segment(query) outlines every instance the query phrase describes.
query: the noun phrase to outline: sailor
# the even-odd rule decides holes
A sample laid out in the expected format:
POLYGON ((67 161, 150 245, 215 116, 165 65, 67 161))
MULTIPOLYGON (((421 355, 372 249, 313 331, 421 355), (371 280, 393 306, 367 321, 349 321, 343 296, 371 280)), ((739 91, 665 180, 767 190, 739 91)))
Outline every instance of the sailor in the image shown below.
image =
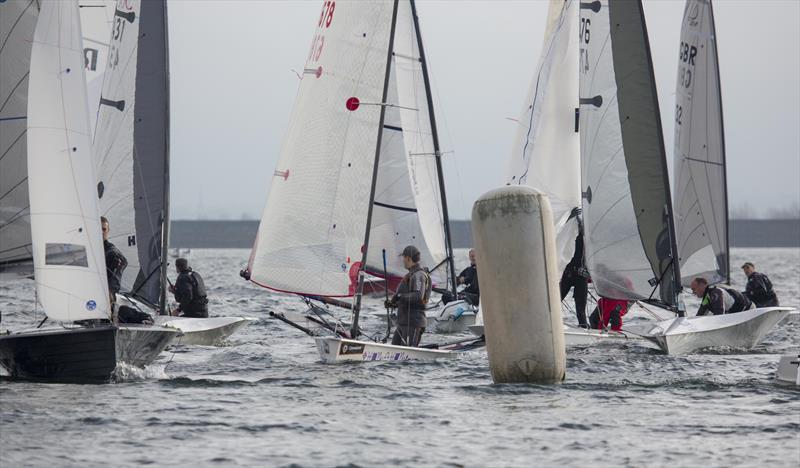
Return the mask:
POLYGON ((739 312, 753 308, 752 302, 744 295, 734 289, 719 285, 709 285, 706 279, 701 277, 696 277, 691 283, 691 289, 694 295, 701 299, 701 304, 696 315, 701 316, 705 315, 709 312, 714 315, 726 314, 739 312))
MULTIPOLYGON (((479 298, 480 296, 476 263, 476 255, 474 249, 470 249, 469 254, 470 265, 462 271, 456 278, 457 285, 465 285, 466 287, 458 293, 457 299, 463 299, 468 303, 475 306, 479 306, 479 298)), ((442 293, 442 302, 445 304, 456 300, 451 292, 437 289, 436 291, 442 293)))
MULTIPOLYGON (((588 292, 588 272, 584 265, 583 253, 584 255, 583 228, 579 220, 579 232, 577 238, 576 236, 574 255, 564 270, 560 282, 560 294, 562 302, 571 288, 573 291, 573 297, 576 309, 576 313, 579 326, 586 327, 586 307, 588 292)), ((579 213, 579 209, 576 208, 573 212, 575 217, 579 213)))
POLYGON ((758 307, 775 307, 779 306, 779 302, 777 296, 773 290, 772 284, 767 275, 756 271, 753 263, 749 262, 745 262, 741 267, 747 277, 747 283, 744 295, 754 303, 758 307))
POLYGON ((126 258, 114 244, 109 241, 110 224, 107 218, 103 216, 101 219, 101 225, 103 240, 107 273, 108 286, 111 302, 115 303, 115 295, 121 290, 121 281, 123 273, 128 264, 126 258))
POLYGON ((628 303, 626 300, 613 299, 604 297, 600 297, 595 308, 590 317, 590 324, 592 329, 608 330, 609 326, 612 331, 618 332, 622 332, 622 317, 627 313, 628 303))
POLYGON ((177 272, 179 274, 174 285, 170 285, 169 289, 174 295, 176 300, 179 304, 178 310, 183 317, 204 318, 208 318, 208 313, 207 306, 208 302, 206 288, 202 277, 189 266, 187 259, 183 258, 178 258, 175 262, 177 272))
POLYGON ((431 293, 431 280, 429 274, 420 265, 420 252, 414 245, 409 245, 402 251, 403 263, 408 272, 401 281, 397 291, 391 299, 387 300, 386 307, 397 307, 397 326, 391 344, 417 347, 426 326, 425 310, 431 293))

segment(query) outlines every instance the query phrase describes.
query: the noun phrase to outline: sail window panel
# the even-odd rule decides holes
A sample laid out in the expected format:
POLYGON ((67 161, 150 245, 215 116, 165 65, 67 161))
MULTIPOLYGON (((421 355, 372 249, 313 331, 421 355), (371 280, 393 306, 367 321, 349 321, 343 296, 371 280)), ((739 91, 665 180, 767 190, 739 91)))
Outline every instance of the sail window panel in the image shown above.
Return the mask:
POLYGON ((59 243, 47 243, 45 249, 45 265, 57 265, 83 267, 88 267, 88 259, 85 246, 77 244, 59 243))

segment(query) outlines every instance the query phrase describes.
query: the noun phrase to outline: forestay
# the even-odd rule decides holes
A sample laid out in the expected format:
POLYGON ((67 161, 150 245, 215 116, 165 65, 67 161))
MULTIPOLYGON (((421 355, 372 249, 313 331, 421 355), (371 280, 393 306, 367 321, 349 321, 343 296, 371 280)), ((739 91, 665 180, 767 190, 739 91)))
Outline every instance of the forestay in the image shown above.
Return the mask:
POLYGON ((675 137, 674 141, 676 234, 683 284, 688 285, 694 277, 703 276, 712 284, 729 280, 728 231, 724 136, 716 35, 711 0, 688 0, 684 12, 679 53, 678 73, 676 82, 675 137))
POLYGON ((362 257, 379 129, 393 9, 392 2, 324 2, 316 29, 277 168, 274 174, 248 269, 252 281, 265 287, 301 294, 332 296, 348 296, 354 293, 351 271, 357 271, 362 257))
POLYGON ((576 29, 579 0, 550 0, 545 37, 537 71, 532 80, 519 119, 510 160, 507 183, 514 185, 528 185, 548 195, 556 228, 557 249, 561 271, 572 257, 578 229, 577 219, 569 219, 572 209, 580 206, 580 143, 577 125, 578 93, 578 37, 576 29))
POLYGON ((116 0, 79 0, 84 55, 87 81, 87 89, 90 117, 90 128, 94 132, 96 128, 97 115, 103 83, 103 78, 106 67, 111 29, 115 16, 116 0))
MULTIPOLYGON (((40 4, 33 0, 8 0, 0 3, 0 85, 0 271, 10 268, 31 260, 32 256, 29 207, 27 157, 27 116, 29 75, 31 50, 40 4)), ((26 273, 33 273, 29 263, 24 269, 26 273)))
POLYGON ((630 300, 649 299, 668 305, 676 305, 675 277, 679 266, 671 260, 675 249, 666 161, 654 78, 642 5, 639 1, 606 0, 580 3, 580 139, 586 262, 599 295, 630 300))
POLYGON ((169 136, 168 119, 169 106, 166 2, 141 2, 137 0, 120 0, 116 6, 110 40, 110 44, 94 141, 94 154, 98 177, 95 183, 101 214, 110 220, 110 240, 122 251, 129 263, 122 280, 122 291, 131 291, 153 304, 161 304, 163 295, 162 260, 168 224, 168 177, 169 171, 168 140, 169 136))
POLYGON ((95 188, 95 179, 91 156, 91 143, 79 16, 77 2, 43 2, 35 32, 30 64, 27 137, 31 228, 37 297, 49 319, 61 321, 109 318, 110 309, 95 188))

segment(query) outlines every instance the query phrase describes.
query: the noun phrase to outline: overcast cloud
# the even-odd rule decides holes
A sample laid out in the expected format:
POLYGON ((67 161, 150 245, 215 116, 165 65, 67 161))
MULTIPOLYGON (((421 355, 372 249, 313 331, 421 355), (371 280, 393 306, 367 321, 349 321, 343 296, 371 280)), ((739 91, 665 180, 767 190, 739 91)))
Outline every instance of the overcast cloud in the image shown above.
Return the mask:
MULTIPOLYGON (((215 1, 169 0, 172 105, 171 124, 171 202, 173 219, 235 219, 260 217, 298 87, 298 78, 292 70, 302 70, 319 12, 321 1, 215 1)), ((446 155, 447 187, 453 218, 468 219, 472 204, 479 195, 502 184, 516 126, 510 119, 517 117, 540 54, 547 1, 469 1, 419 0, 418 9, 433 82, 443 149, 454 153, 446 155)), ((728 165, 730 204, 735 214, 745 212, 761 216, 800 206, 800 2, 793 0, 766 1, 720 0, 714 2, 719 46, 728 165)), ((677 54, 684 1, 658 0, 645 3, 668 155, 672 153, 672 129, 677 54)))

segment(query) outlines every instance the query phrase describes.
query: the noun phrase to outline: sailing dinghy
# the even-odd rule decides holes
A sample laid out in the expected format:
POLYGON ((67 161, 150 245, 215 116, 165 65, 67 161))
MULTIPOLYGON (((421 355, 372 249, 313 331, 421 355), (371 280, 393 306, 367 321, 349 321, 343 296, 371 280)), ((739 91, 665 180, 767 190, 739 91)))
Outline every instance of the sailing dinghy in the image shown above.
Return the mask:
POLYGON ((0 364, 12 377, 51 381, 108 381, 120 362, 142 367, 152 362, 177 334, 175 330, 149 326, 117 326, 110 323, 111 313, 96 197, 80 23, 77 4, 72 2, 46 2, 10 1, 0 3, 2 26, 7 42, 0 55, 1 69, 24 77, 10 94, 26 124, 26 151, 30 230, 37 298, 49 320, 62 325, 42 328, 44 321, 35 329, 0 336, 0 364))
MULTIPOLYGON (((728 213, 725 151, 721 91, 716 36, 711 0, 687 0, 682 25, 676 88, 674 161, 676 170, 676 197, 675 201, 677 241, 682 285, 688 286, 695 277, 704 277, 710 284, 723 283, 730 284, 730 261, 728 235, 728 213)), ((681 317, 657 323, 644 336, 658 344, 665 353, 682 354, 705 348, 721 346, 737 348, 752 348, 762 340, 766 333, 791 312, 791 308, 769 307, 716 316, 681 317)))
MULTIPOLYGON (((90 24, 89 34, 84 34, 84 48, 96 47, 93 54, 106 64, 105 71, 93 80, 101 80, 101 91, 90 97, 90 109, 97 109, 97 125, 94 135, 94 159, 97 175, 96 185, 100 213, 110 220, 112 241, 128 260, 128 268, 124 271, 118 302, 151 314, 158 325, 177 329, 183 334, 177 343, 186 344, 218 345, 252 319, 244 317, 187 318, 170 316, 167 295, 167 279, 169 227, 169 97, 167 3, 162 1, 119 1, 113 11, 113 22, 108 22, 108 7, 106 1, 84 2, 81 11, 90 24), (91 38, 102 34, 104 29, 108 38, 105 49, 98 47, 98 40, 91 38)), ((97 84, 88 82, 89 89, 97 84)))
MULTIPOLYGON (((432 360, 450 356, 452 351, 398 346, 358 339, 365 274, 401 277, 405 274, 399 255, 407 244, 417 245, 422 254, 422 264, 431 267, 434 283, 446 283, 454 292, 453 262, 441 159, 429 83, 414 1, 324 2, 300 84, 298 95, 248 266, 241 275, 260 287, 342 305, 341 298, 353 297, 350 329, 342 329, 340 324, 326 324, 337 336, 316 338, 322 360, 329 363, 356 360, 432 360)), ((308 333, 315 333, 279 313, 272 315, 308 333)))

